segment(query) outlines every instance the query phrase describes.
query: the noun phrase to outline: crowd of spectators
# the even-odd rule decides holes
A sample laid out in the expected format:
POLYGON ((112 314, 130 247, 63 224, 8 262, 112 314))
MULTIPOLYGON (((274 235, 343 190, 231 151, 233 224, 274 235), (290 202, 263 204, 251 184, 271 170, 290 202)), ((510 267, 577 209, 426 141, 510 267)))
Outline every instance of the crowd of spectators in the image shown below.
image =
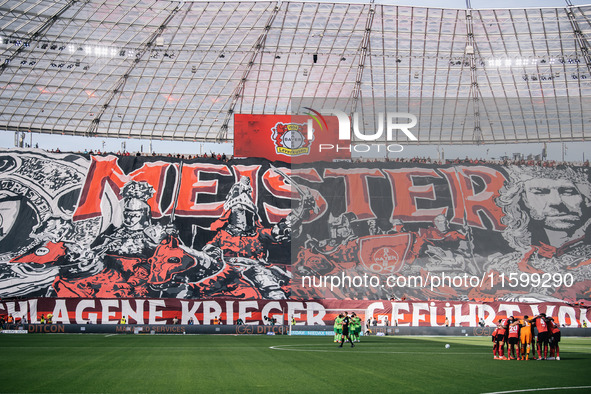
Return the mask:
MULTIPOLYGON (((85 151, 77 152, 87 155, 93 155, 114 154, 118 156, 136 156, 140 157, 159 156, 163 157, 176 158, 184 160, 189 160, 201 158, 208 158, 215 159, 221 161, 227 161, 232 159, 232 155, 227 155, 224 153, 212 153, 196 154, 192 155, 188 154, 178 154, 167 153, 159 154, 155 152, 150 153, 144 152, 138 152, 140 151, 134 153, 127 151, 107 152, 103 152, 99 150, 83 150, 85 151)), ((54 153, 61 153, 60 148, 49 150, 49 152, 54 153)))
POLYGON ((474 165, 481 164, 495 164, 507 166, 507 165, 530 166, 553 167, 564 165, 571 165, 589 167, 589 160, 574 162, 534 159, 526 159, 522 158, 518 159, 503 158, 499 159, 471 159, 467 157, 463 159, 458 158, 452 159, 434 159, 422 157, 414 157, 416 158, 376 159, 357 159, 354 161, 358 163, 367 162, 379 162, 383 161, 388 162, 414 163, 425 164, 470 164, 474 165))
POLYGON ((16 329, 19 325, 23 324, 27 324, 27 320, 26 317, 19 317, 21 316, 13 317, 12 313, 7 315, 0 315, 0 329, 16 329))
MULTIPOLYGON (((513 165, 526 166, 556 167, 563 165, 572 165, 586 167, 590 167, 589 160, 572 162, 540 159, 539 156, 529 157, 513 158, 504 157, 497 159, 473 159, 468 157, 451 159, 433 159, 428 157, 398 158, 359 158, 352 160, 357 163, 376 162, 394 162, 407 163, 430 164, 470 164, 474 165, 481 164, 513 165)), ((103 152, 99 150, 85 150, 76 153, 93 155, 112 154, 119 156, 158 156, 188 160, 203 158, 209 158, 221 161, 228 161, 232 159, 232 155, 227 155, 224 153, 218 153, 186 154, 174 153, 138 152, 133 153, 128 151, 107 152, 103 152)), ((52 153, 61 153, 60 148, 48 150, 52 153)))

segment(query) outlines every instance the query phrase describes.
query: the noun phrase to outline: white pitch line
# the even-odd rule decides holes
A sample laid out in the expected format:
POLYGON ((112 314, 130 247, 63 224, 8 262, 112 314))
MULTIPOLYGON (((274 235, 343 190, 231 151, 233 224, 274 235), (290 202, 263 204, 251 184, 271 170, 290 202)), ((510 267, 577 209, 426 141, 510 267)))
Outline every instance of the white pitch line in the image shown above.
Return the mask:
POLYGON ((485 394, 508 394, 512 393, 533 392, 539 391, 562 390, 585 389, 591 388, 591 386, 571 386, 569 387, 556 387, 538 388, 524 389, 516 390, 502 391, 494 392, 482 393, 485 394))
MULTIPOLYGON (((481 355, 486 353, 466 352, 452 352, 448 351, 436 352, 430 351, 426 352, 406 351, 369 351, 365 350, 361 353, 366 354, 427 354, 468 355, 481 355)), ((282 345, 270 346, 269 349, 274 350, 288 351, 305 352, 342 352, 342 350, 330 349, 298 349, 290 348, 288 347, 303 346, 318 346, 316 345, 303 345, 299 344, 297 345, 282 345)), ((350 348, 350 346, 344 346, 344 348, 350 348)))

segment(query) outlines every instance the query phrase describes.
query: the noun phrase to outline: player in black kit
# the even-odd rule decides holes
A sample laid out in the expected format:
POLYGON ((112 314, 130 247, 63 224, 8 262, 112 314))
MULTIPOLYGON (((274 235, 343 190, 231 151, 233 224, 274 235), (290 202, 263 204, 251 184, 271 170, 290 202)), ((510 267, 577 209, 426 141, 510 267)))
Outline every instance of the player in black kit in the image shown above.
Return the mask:
POLYGON ((339 346, 339 347, 343 347, 346 338, 351 343, 351 347, 354 347, 354 345, 351 338, 349 334, 349 327, 351 323, 351 319, 348 315, 348 312, 344 312, 344 317, 342 321, 342 331, 341 342, 339 346))

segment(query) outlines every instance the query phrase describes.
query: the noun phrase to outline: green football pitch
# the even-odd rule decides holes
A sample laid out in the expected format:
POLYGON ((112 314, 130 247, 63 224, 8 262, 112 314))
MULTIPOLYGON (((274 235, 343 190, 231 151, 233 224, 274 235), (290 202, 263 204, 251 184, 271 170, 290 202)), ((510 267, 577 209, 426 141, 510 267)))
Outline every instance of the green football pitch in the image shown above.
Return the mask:
POLYGON ((561 341, 561 361, 507 361, 493 360, 490 338, 472 337, 366 337, 354 347, 337 348, 330 337, 276 336, 167 335, 31 334, 27 335, 0 335, 0 392, 65 393, 100 393, 251 392, 294 393, 305 392, 340 393, 405 392, 470 393, 544 391, 577 392, 591 392, 591 339, 566 337, 561 341))

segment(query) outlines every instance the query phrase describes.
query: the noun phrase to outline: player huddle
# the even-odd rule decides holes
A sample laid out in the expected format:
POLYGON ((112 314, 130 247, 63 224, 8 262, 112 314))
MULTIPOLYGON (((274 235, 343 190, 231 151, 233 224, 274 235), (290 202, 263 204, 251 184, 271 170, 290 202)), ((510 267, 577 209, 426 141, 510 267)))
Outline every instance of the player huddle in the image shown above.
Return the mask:
POLYGON ((340 343, 339 347, 343 346, 344 342, 348 340, 351 344, 351 347, 355 347, 353 342, 360 342, 361 323, 361 319, 357 316, 355 312, 352 312, 351 316, 348 315, 348 311, 340 314, 335 318, 334 325, 334 343, 340 343))
POLYGON ((504 319, 499 319, 497 327, 492 333, 493 349, 494 359, 509 360, 529 360, 530 348, 532 353, 532 359, 535 359, 537 349, 537 360, 560 360, 559 349, 559 344, 561 336, 560 330, 552 317, 548 317, 542 313, 530 319, 526 314, 522 319, 517 319, 512 316, 504 319), (537 348, 534 336, 534 329, 537 333, 537 348), (548 349, 550 353, 548 358, 548 349))

